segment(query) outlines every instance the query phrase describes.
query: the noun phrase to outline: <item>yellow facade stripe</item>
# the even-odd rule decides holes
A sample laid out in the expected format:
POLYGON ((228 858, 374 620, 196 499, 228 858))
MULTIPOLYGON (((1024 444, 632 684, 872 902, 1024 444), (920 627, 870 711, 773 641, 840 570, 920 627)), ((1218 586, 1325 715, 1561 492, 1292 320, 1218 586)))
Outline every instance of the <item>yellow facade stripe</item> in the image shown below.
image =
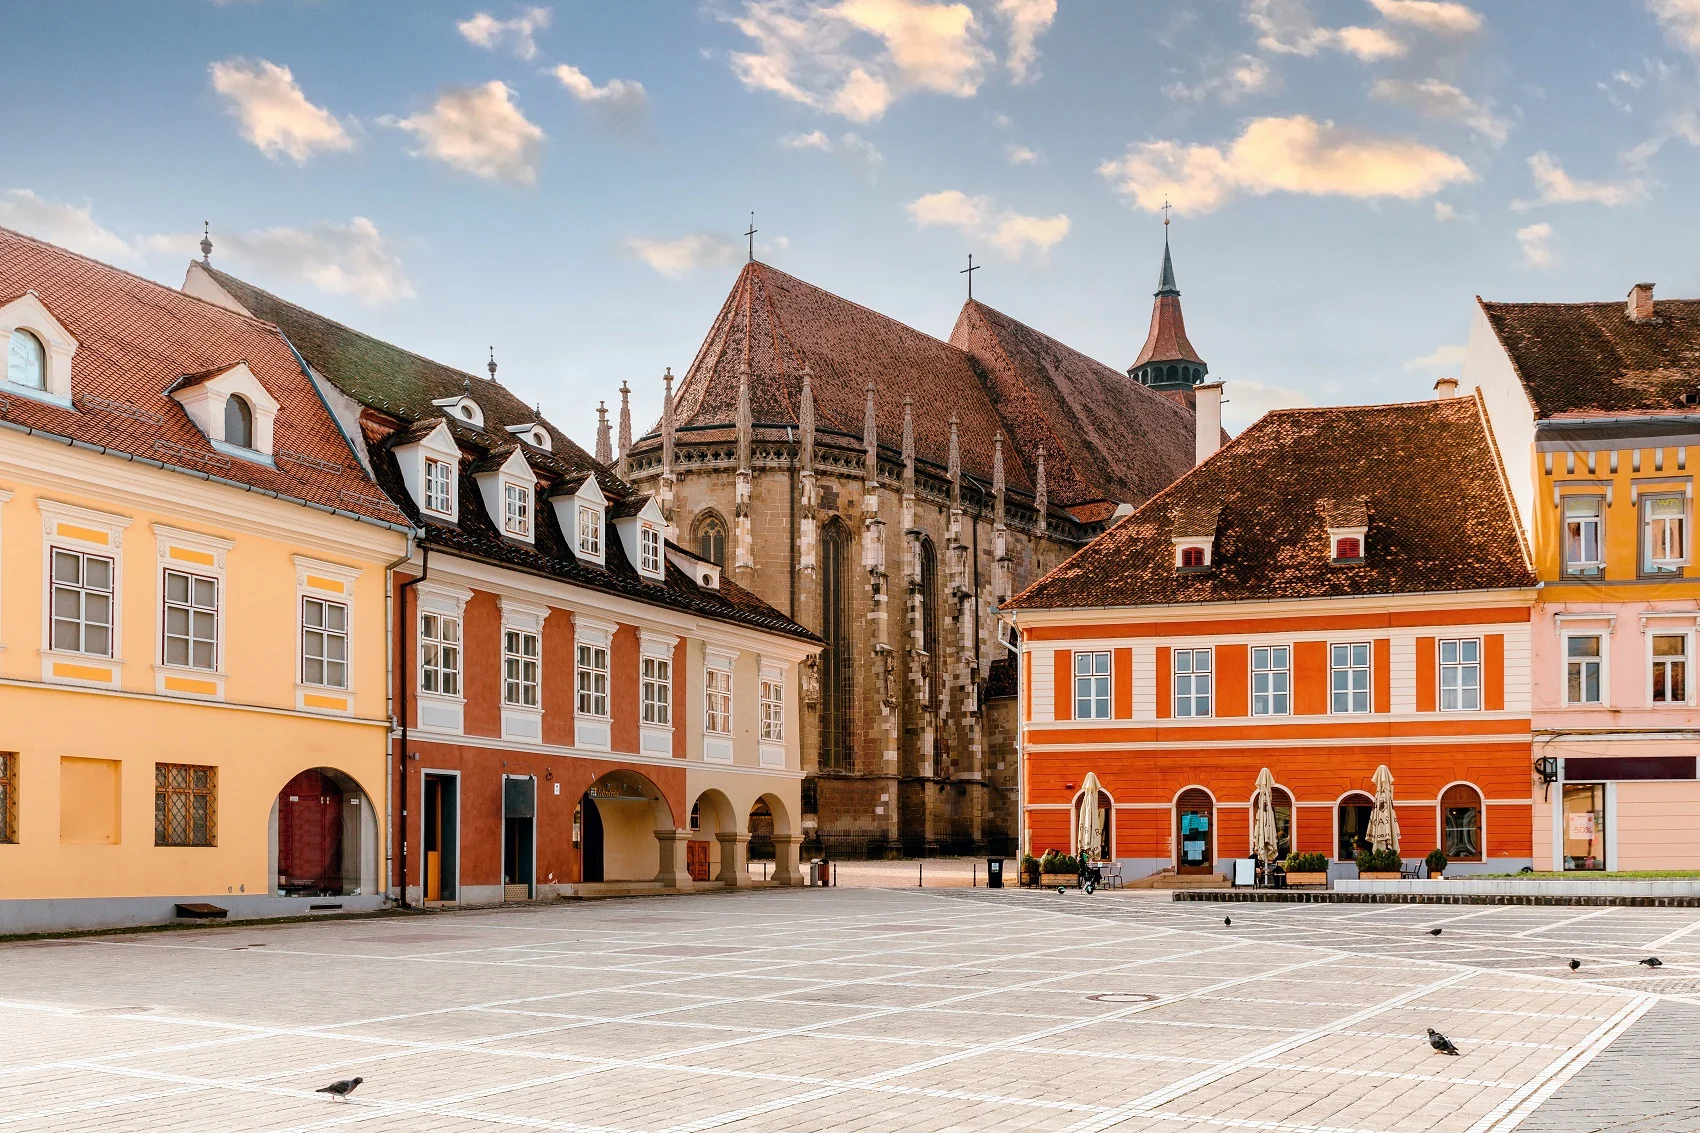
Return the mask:
POLYGON ((209 553, 173 546, 168 549, 168 556, 173 559, 211 567, 215 565, 215 556, 209 553))
POLYGON ((163 686, 165 690, 170 691, 208 695, 216 695, 218 691, 218 686, 215 682, 170 676, 166 676, 163 680, 163 686))
POLYGON ((348 703, 345 699, 314 694, 304 694, 301 701, 305 707, 317 708, 341 711, 347 711, 348 703))
POLYGON ((101 531, 67 523, 61 522, 56 525, 56 532, 59 536, 102 545, 108 545, 110 540, 107 532, 101 531))
POLYGON ((110 683, 114 676, 111 670, 97 667, 55 662, 52 668, 53 676, 110 683))
POLYGON ((337 593, 345 593, 345 587, 343 583, 317 576, 309 575, 305 578, 307 585, 314 588, 337 593))

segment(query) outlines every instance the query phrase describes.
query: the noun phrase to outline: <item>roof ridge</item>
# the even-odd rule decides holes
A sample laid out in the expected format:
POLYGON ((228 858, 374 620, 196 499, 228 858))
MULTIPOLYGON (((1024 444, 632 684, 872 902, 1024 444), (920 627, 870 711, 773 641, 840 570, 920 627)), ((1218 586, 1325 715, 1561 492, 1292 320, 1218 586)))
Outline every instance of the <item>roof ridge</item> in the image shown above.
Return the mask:
POLYGON ((878 319, 923 336, 948 349, 968 357, 966 353, 944 339, 939 338, 911 325, 844 296, 790 274, 761 261, 750 261, 750 265, 784 277, 803 286, 830 296, 834 299, 849 306, 854 307, 878 319))

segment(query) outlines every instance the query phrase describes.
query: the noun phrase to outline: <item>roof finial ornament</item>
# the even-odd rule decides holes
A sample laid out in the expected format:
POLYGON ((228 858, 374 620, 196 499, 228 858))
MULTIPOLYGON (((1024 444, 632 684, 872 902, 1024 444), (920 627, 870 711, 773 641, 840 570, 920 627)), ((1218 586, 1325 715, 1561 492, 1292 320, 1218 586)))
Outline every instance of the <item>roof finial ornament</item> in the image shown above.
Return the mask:
POLYGON ((199 247, 202 253, 202 264, 209 264, 213 245, 210 239, 210 222, 203 220, 203 237, 199 243, 199 247))
POLYGON ((493 345, 489 347, 489 359, 486 367, 489 373, 490 380, 495 380, 498 367, 494 358, 493 345))
POLYGON ((664 392, 663 413, 662 418, 663 466, 662 470, 664 475, 672 475, 674 436, 673 376, 669 365, 665 370, 663 378, 664 392))
POLYGON ((628 455, 632 445, 632 423, 629 399, 630 390, 627 382, 623 380, 620 389, 621 398, 618 440, 619 474, 623 479, 629 474, 628 455))
POLYGON ((597 411, 598 419, 595 453, 595 459, 599 464, 606 465, 612 463, 613 457, 610 435, 610 428, 605 401, 599 403, 597 411))
POLYGON ((1045 536, 1048 526, 1048 496, 1045 465, 1046 451, 1044 445, 1039 445, 1036 455, 1035 486, 1036 531, 1041 538, 1045 536))
POLYGON ((739 384, 736 417, 737 471, 741 473, 751 472, 751 448, 753 440, 753 418, 751 405, 750 374, 747 364, 741 364, 739 370, 739 384))
POLYGON ((877 423, 875 403, 875 384, 871 380, 866 383, 866 399, 864 419, 864 445, 865 479, 871 490, 878 483, 878 464, 877 423))
POLYGON ((799 399, 798 422, 800 437, 800 462, 804 470, 812 472, 814 464, 814 456, 816 433, 815 407, 812 389, 812 370, 806 361, 802 369, 801 379, 802 383, 799 399))
POLYGON ((1163 222, 1166 231, 1170 223, 1170 218, 1169 214, 1172 206, 1165 196, 1164 204, 1160 207, 1163 214, 1163 222))
POLYGON ((904 399, 904 415, 902 428, 903 490, 904 495, 912 497, 915 493, 916 464, 912 397, 907 395, 904 399))
POLYGON ((758 231, 754 224, 754 212, 750 212, 750 225, 745 234, 748 239, 748 257, 750 262, 754 262, 753 238, 758 231))
POLYGON ((958 274, 965 274, 968 280, 967 285, 968 294, 967 297, 970 302, 973 300, 972 283, 973 277, 972 273, 982 269, 974 265, 973 260, 972 253, 968 253, 968 268, 960 270, 958 274))

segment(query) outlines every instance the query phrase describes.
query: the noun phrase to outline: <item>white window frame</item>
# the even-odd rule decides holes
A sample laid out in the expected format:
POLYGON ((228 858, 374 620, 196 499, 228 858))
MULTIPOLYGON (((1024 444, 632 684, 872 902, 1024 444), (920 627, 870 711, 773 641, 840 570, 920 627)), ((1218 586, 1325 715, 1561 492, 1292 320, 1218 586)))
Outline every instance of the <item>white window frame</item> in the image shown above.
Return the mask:
POLYGON ((509 626, 503 626, 503 703, 505 707, 540 708, 541 636, 533 631, 509 626))
POLYGON ((575 711, 578 716, 599 720, 609 720, 609 665, 610 643, 580 640, 575 643, 575 711))
MULTIPOLYGON (((1604 541, 1606 513, 1606 500, 1603 495, 1578 493, 1561 497, 1560 532, 1561 573, 1564 577, 1579 578, 1595 578, 1603 576, 1605 567, 1604 541), (1592 543, 1595 554, 1592 559, 1571 559, 1571 528, 1573 520, 1570 511, 1572 503, 1591 503, 1596 510, 1593 516, 1577 516, 1574 521, 1582 531, 1592 526, 1592 543)), ((1584 534, 1579 540, 1585 548, 1589 537, 1584 534)))
POLYGON ((209 673, 217 672, 221 661, 222 597, 221 579, 211 574, 167 565, 162 571, 160 639, 160 665, 209 673), (187 634, 172 634, 170 622, 172 609, 183 609, 188 622, 187 634), (210 637, 197 636, 195 625, 196 613, 208 613, 212 620, 210 637), (185 646, 186 659, 180 663, 170 660, 170 649, 173 639, 181 639, 185 646), (172 601, 171 590, 173 577, 182 578, 187 592, 182 602, 172 601), (212 605, 202 606, 197 599, 197 586, 202 582, 212 588, 212 605), (194 656, 196 643, 204 642, 211 652, 207 664, 197 664, 194 656))
POLYGON ((532 539, 532 488, 526 485, 506 480, 502 484, 504 505, 503 530, 505 534, 522 539, 532 539))
POLYGON ((546 623, 552 609, 545 603, 502 595, 499 599, 501 619, 501 636, 499 641, 501 692, 501 731, 504 739, 535 743, 543 742, 543 641, 546 623), (533 652, 525 652, 529 641, 533 652), (529 689, 530 701, 525 700, 529 689))
POLYGON ((157 549, 158 616, 155 690, 157 694, 206 699, 221 699, 224 693, 225 631, 224 605, 227 592, 225 572, 227 553, 234 544, 232 540, 155 523, 152 527, 157 549), (172 572, 214 581, 217 591, 215 615, 214 667, 210 669, 169 663, 166 648, 168 577, 172 572))
POLYGON ((1074 651, 1073 672, 1073 692, 1074 720, 1110 720, 1113 710, 1113 655, 1111 651, 1082 651, 1074 651))
POLYGON ((1289 716, 1292 709, 1291 676, 1291 645, 1255 645, 1251 647, 1251 698, 1250 711, 1253 716, 1289 716), (1260 654, 1264 655, 1264 665, 1260 668, 1258 663, 1260 654), (1259 709, 1260 697, 1264 706, 1259 709))
POLYGON ((1171 657, 1171 675, 1174 718, 1181 719, 1213 718, 1215 701, 1213 647, 1197 648, 1174 648, 1171 657), (1198 668, 1198 659, 1203 657, 1205 668, 1198 668), (1200 676, 1203 681, 1203 692, 1198 691, 1200 676), (1182 665, 1183 656, 1186 660, 1184 672, 1182 665), (1188 691, 1183 692, 1183 680, 1188 691), (1202 703, 1203 711, 1198 710, 1202 703))
POLYGON ((663 572, 662 543, 660 531, 652 525, 646 523, 641 525, 639 532, 640 554, 639 570, 644 573, 659 574, 663 572))
POLYGON ((1372 641, 1329 642, 1329 710, 1331 715, 1358 715, 1372 713, 1374 709, 1374 646, 1372 641), (1344 690, 1337 687, 1337 676, 1340 672, 1348 674, 1347 686, 1344 690), (1352 687, 1356 683, 1354 675, 1360 672, 1364 674, 1364 689, 1352 687), (1364 649, 1365 660, 1361 665, 1357 663, 1352 650, 1364 649), (1338 650, 1347 650, 1345 666, 1338 663, 1338 650), (1364 699, 1362 708, 1353 706, 1353 700, 1361 693, 1364 699), (1340 695, 1346 695, 1345 707, 1340 707, 1340 695))
POLYGON ((1689 510, 1687 498, 1682 492, 1640 492, 1638 504, 1640 529, 1638 574, 1643 577, 1680 576, 1690 560, 1689 510), (1655 503, 1665 500, 1679 500, 1682 515, 1655 520, 1651 513, 1655 503), (1675 556, 1670 555, 1669 536, 1672 521, 1677 525, 1677 537, 1682 545, 1675 556))
POLYGON ((734 671, 730 666, 723 667, 712 660, 704 667, 704 731, 706 735, 732 737, 734 728, 734 671))
POLYGON ((118 576, 116 560, 108 550, 90 550, 74 546, 60 545, 71 541, 52 539, 48 550, 50 570, 46 580, 49 624, 48 650, 56 653, 112 660, 117 658, 116 639, 118 576), (75 619, 61 618, 59 609, 61 592, 78 597, 78 613, 75 619), (91 621, 87 614, 89 596, 105 599, 106 617, 105 622, 91 621), (104 564, 107 585, 103 587, 92 585, 87 581, 91 561, 104 564), (105 648, 96 650, 85 648, 90 627, 104 630, 105 648), (76 625, 76 644, 72 646, 58 633, 61 620, 76 625), (76 581, 61 580, 59 569, 61 562, 76 561, 76 581))
MULTIPOLYGON (((1645 647, 1646 701, 1649 707, 1661 708, 1694 704, 1693 669, 1694 635, 1692 630, 1686 629, 1661 630, 1654 624, 1648 624, 1645 631, 1645 647), (1683 698, 1679 700, 1654 700, 1654 675, 1656 666, 1679 660, 1683 666, 1683 698), (1653 653, 1655 640, 1661 637, 1680 637, 1683 641, 1683 655, 1679 658, 1666 658, 1662 661, 1653 653)), ((1667 677, 1667 696, 1669 686, 1667 677)))
POLYGON ((298 672, 298 683, 311 689, 327 689, 345 693, 350 691, 352 660, 352 607, 345 597, 334 598, 317 594, 304 594, 299 598, 300 646, 300 668, 298 672), (337 662, 326 647, 316 656, 309 653, 308 645, 309 633, 316 633, 322 636, 326 646, 334 638, 342 641, 342 683, 334 683, 329 680, 330 666, 337 662), (315 681, 308 676, 308 662, 316 660, 323 664, 325 680, 315 681), (334 608, 342 611, 342 629, 336 630, 329 625, 328 611, 334 608), (310 625, 308 619, 309 603, 322 607, 319 625, 310 625))
POLYGON ((672 724, 672 658, 657 655, 645 654, 640 657, 640 685, 641 723, 646 726, 671 729, 672 724))
POLYGON ((423 608, 418 614, 417 641, 417 693, 429 697, 462 698, 462 672, 464 656, 463 622, 461 616, 423 608))
POLYGON ((1442 638, 1436 641, 1437 709, 1443 712, 1468 712, 1481 711, 1483 707, 1483 643, 1480 637, 1442 638), (1453 661, 1446 661, 1448 645, 1457 649, 1453 661), (1456 694, 1454 704, 1447 704, 1449 692, 1456 694), (1453 687, 1449 688, 1449 672, 1456 678, 1453 687), (1473 660, 1466 655, 1474 652, 1473 660))
POLYGON ((124 662, 124 537, 131 520, 122 516, 40 498, 36 501, 44 523, 41 547, 41 675, 44 682, 116 689, 124 662), (53 549, 106 558, 112 561, 112 624, 109 638, 110 654, 96 654, 54 649, 53 642, 53 549), (88 672, 92 669, 106 670, 105 678, 88 672))
POLYGON ((424 461, 423 488, 423 510, 447 518, 452 518, 454 514, 454 490, 455 468, 451 461, 433 456, 425 456, 424 461))
MULTIPOLYGON (((1600 708, 1608 706, 1610 702, 1609 687, 1609 668, 1610 634, 1608 629, 1567 630, 1560 633, 1561 643, 1561 702, 1567 707, 1600 708), (1597 666, 1599 697, 1598 701, 1574 700, 1570 698, 1570 670, 1573 663, 1597 666), (1599 642, 1599 654, 1592 658, 1572 658, 1570 654, 1570 640, 1592 638, 1599 642)), ((1586 688, 1585 674, 1582 688, 1586 688)))
POLYGON ((358 685, 356 658, 360 641, 356 625, 359 609, 355 596, 355 582, 363 573, 361 569, 295 555, 291 558, 296 569, 296 614, 295 669, 298 710, 347 716, 353 714, 358 685), (347 608, 343 636, 345 640, 345 688, 306 682, 305 599, 309 597, 336 603, 347 608), (333 701, 340 707, 330 707, 333 701))
POLYGON ((784 688, 782 675, 764 671, 760 683, 760 740, 765 743, 783 743, 785 739, 784 714, 784 688))
POLYGON ((577 553, 588 556, 599 562, 603 560, 604 526, 604 509, 593 505, 581 503, 577 505, 575 549, 577 553))

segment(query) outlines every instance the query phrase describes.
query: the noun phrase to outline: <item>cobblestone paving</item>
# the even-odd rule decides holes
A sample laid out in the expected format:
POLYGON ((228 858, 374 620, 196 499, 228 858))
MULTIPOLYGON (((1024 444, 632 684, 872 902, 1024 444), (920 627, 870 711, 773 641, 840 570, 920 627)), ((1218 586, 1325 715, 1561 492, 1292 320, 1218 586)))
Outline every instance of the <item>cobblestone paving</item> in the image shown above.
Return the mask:
POLYGON ((527 1130, 623 1133, 924 1131, 1249 1129, 1301 1133, 1700 1130, 1679 1108, 1696 1079, 1691 1049, 1700 1014, 1700 925, 1697 910, 1182 905, 1138 895, 839 889, 637 900, 300 925, 225 928, 0 945, 0 1131, 349 1130, 355 1133, 527 1130), (346 1104, 312 1091, 352 1074, 367 1080, 346 1104), (1431 1053, 1423 1028, 1447 1032, 1464 1051, 1457 1059, 1431 1053), (1655 974, 1633 962, 1654 949, 1667 964, 1655 974))

